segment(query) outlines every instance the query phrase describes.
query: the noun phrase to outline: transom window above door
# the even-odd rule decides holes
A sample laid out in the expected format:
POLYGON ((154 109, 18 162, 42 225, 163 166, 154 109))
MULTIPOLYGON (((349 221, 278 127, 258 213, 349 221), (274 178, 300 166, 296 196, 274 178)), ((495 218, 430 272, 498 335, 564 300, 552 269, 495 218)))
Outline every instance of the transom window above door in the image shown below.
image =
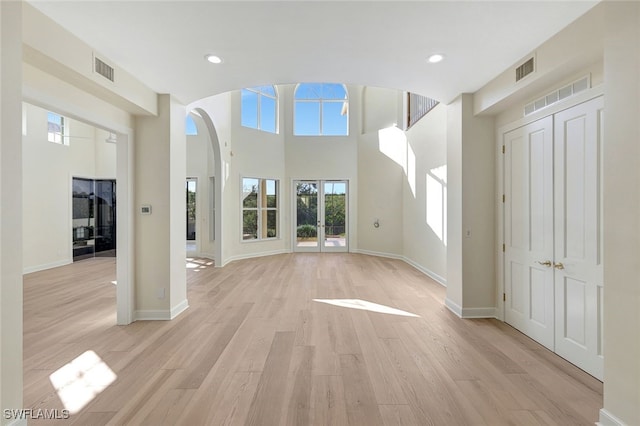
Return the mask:
POLYGON ((294 135, 299 136, 348 136, 348 93, 346 88, 343 84, 333 83, 301 83, 296 87, 294 97, 294 135))

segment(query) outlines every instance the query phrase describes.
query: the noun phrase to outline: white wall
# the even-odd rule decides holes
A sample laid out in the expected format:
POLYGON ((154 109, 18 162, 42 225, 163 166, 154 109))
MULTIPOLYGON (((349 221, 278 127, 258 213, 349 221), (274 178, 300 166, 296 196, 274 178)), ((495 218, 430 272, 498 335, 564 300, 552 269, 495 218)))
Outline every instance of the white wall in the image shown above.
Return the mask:
POLYGON ((68 119, 69 145, 63 145, 52 143, 47 140, 47 110, 27 103, 23 103, 23 133, 22 138, 23 160, 23 266, 26 273, 72 262, 72 177, 99 178, 115 179, 115 145, 104 142, 108 133, 76 120, 68 119))
POLYGON ((640 268, 640 193, 638 184, 640 175, 640 2, 604 2, 607 30, 604 59, 605 87, 603 178, 604 211, 603 215, 604 235, 604 356, 604 409, 600 416, 603 423, 611 415, 630 425, 640 424, 640 268))
POLYGON ((362 132, 358 138, 358 154, 357 165, 359 186, 358 197, 359 214, 357 219, 358 233, 358 250, 365 253, 372 253, 400 257, 403 253, 403 218, 402 191, 404 175, 404 167, 400 158, 406 156, 406 139, 403 132, 396 127, 398 107, 398 91, 390 89, 367 87, 363 89, 362 103, 357 106, 362 108, 362 132), (373 225, 377 219, 379 227, 373 225))
POLYGON ((415 167, 407 167, 407 173, 404 182, 403 200, 404 232, 403 252, 405 257, 441 283, 445 284, 447 275, 447 106, 439 104, 407 131, 408 147, 408 159, 414 158, 415 167))

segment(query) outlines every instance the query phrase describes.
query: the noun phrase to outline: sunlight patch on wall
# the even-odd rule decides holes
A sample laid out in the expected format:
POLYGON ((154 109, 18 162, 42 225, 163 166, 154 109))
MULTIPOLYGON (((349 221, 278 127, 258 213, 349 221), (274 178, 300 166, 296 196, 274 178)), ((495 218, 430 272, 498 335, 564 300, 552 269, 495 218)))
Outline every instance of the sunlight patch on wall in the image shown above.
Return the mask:
POLYGON ((438 238, 442 241, 445 246, 447 245, 447 188, 446 184, 447 166, 444 165, 437 168, 431 169, 426 175, 426 223, 438 238))
POLYGON ((410 144, 407 144, 407 181, 411 190, 413 197, 416 198, 416 157, 414 152, 410 144))
POLYGON ((116 380, 117 376, 99 356, 94 351, 88 350, 73 360, 50 375, 50 380, 64 406, 72 414, 77 413, 116 380))
POLYGON ((410 317, 419 317, 418 315, 394 308, 359 299, 312 299, 316 302, 318 302, 351 309, 364 310, 380 313, 410 317))
POLYGON ((406 174, 407 172, 407 139, 405 133, 400 129, 394 126, 378 130, 379 148, 380 152, 401 166, 406 174))

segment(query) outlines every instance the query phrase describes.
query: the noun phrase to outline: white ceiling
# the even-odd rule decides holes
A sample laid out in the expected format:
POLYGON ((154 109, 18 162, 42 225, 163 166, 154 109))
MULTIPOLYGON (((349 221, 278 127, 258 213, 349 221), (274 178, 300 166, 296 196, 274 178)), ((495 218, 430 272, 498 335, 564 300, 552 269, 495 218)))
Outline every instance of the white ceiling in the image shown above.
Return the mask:
POLYGON ((529 53, 542 43, 595 5, 598 1, 360 1, 348 2, 336 1, 232 2, 210 1, 35 1, 30 3, 122 68, 134 75, 156 92, 172 94, 185 104, 207 96, 239 88, 271 83, 294 83, 304 81, 340 82, 409 90, 447 102, 461 93, 472 93, 529 53), (446 60, 438 64, 428 64, 425 57, 434 52, 445 53, 446 60), (224 59, 223 65, 214 65, 203 60, 206 53, 215 53, 224 59))

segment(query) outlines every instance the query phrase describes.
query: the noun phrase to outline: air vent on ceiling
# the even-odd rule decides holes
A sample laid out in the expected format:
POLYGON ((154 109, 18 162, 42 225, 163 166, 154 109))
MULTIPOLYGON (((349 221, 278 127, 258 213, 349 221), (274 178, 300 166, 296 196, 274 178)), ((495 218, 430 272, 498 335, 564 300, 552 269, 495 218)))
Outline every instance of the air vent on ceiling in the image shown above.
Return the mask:
POLYGON ((525 105, 524 110, 524 115, 526 116, 549 106, 576 94, 590 88, 591 87, 590 74, 584 77, 558 89, 536 100, 525 105))
POLYGON ((529 59, 521 65, 516 68, 516 82, 520 80, 526 76, 534 72, 534 57, 532 57, 529 59))
POLYGON ((94 55, 94 71, 99 74, 106 78, 112 82, 114 82, 114 68, 109 65, 94 55))

